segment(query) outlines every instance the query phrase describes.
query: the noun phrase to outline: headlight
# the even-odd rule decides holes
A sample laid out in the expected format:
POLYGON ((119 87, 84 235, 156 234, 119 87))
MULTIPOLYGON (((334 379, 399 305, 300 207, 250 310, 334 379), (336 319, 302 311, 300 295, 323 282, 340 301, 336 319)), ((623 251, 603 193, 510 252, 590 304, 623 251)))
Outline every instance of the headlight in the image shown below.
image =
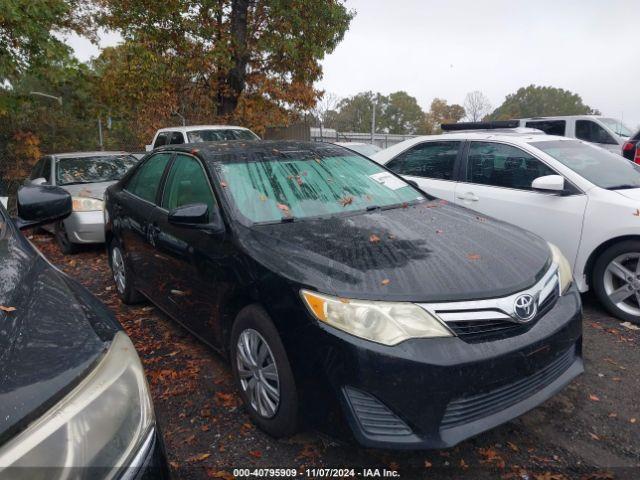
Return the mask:
POLYGON ((560 288, 560 293, 563 294, 568 290, 573 281, 572 273, 572 269, 570 264, 566 258, 562 253, 558 247, 550 243, 549 244, 552 254, 552 262, 558 265, 558 269, 560 288))
POLYGON ((395 345, 409 338, 449 337, 453 335, 439 320, 417 305, 406 302, 386 302, 355 300, 338 298, 301 289, 301 295, 310 312, 320 321, 353 335, 361 338, 386 345, 395 345))
POLYGON ((24 431, 12 439, 0 449, 0 476, 15 479, 34 478, 34 467, 48 473, 47 478, 67 478, 69 469, 53 470, 49 467, 108 467, 111 473, 105 476, 110 479, 122 466, 128 466, 145 441, 152 433, 155 422, 153 408, 143 370, 133 344, 124 332, 118 332, 105 356, 81 383, 64 398, 24 431))
POLYGON ((72 197, 72 203, 73 211, 76 212, 99 211, 103 210, 103 200, 87 197, 72 197))

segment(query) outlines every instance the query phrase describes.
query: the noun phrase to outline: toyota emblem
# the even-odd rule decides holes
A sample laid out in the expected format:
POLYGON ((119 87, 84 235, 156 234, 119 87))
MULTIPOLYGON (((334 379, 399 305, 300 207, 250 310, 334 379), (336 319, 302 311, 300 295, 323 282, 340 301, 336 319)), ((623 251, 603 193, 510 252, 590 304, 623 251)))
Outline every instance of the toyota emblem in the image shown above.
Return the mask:
POLYGON ((527 322, 533 319, 537 312, 537 305, 535 299, 532 295, 528 294, 522 294, 515 299, 514 306, 514 313, 517 319, 522 322, 527 322))

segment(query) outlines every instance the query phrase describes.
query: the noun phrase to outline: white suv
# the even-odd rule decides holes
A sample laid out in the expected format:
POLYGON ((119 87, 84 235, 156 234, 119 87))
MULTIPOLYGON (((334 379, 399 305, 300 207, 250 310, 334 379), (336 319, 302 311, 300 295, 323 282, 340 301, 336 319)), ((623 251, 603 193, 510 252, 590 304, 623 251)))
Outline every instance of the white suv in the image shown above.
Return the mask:
POLYGON ((199 126, 192 126, 172 127, 159 129, 154 136, 152 143, 146 146, 146 151, 150 151, 161 146, 172 144, 195 143, 214 141, 241 140, 261 140, 256 134, 247 128, 237 126, 219 125, 201 125, 199 126))
POLYGON ((628 141, 633 132, 620 121, 612 118, 590 115, 576 115, 572 116, 538 117, 520 119, 518 121, 520 126, 538 129, 550 135, 558 135, 583 140, 600 146, 615 153, 621 154, 624 143, 628 141))
POLYGON ((591 286, 605 307, 619 318, 640 323, 640 167, 619 156, 589 143, 558 136, 500 132, 462 132, 442 135, 417 137, 397 144, 373 155, 374 160, 415 182, 427 193, 530 230, 558 246, 572 264, 575 281, 580 291, 584 292, 591 286))

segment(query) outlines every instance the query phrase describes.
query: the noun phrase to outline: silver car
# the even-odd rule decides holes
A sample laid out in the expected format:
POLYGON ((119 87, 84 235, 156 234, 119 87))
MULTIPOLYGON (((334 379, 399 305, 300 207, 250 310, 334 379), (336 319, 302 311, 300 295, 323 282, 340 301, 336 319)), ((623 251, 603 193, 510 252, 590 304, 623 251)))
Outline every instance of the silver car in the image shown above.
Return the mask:
POLYGON ((69 254, 76 252, 79 244, 104 243, 103 199, 105 190, 119 179, 134 165, 138 162, 137 158, 126 152, 101 152, 79 152, 48 155, 38 161, 31 172, 29 183, 33 185, 45 184, 61 186, 72 195, 73 205, 73 213, 62 221, 44 228, 54 233, 62 253, 69 254))

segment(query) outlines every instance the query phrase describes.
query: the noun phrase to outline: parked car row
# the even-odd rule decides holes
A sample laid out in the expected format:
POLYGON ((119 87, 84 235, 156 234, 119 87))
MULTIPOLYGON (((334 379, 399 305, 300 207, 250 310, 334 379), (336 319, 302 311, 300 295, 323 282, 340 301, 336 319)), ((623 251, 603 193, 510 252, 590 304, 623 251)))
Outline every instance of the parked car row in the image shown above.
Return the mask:
POLYGON ((640 316, 640 237, 636 236, 640 214, 640 166, 584 141, 544 134, 527 124, 524 130, 452 133, 411 139, 367 157, 350 148, 324 143, 260 141, 251 131, 237 127, 192 127, 164 129, 155 136, 152 151, 139 160, 121 151, 46 156, 35 168, 28 185, 18 191, 18 216, 14 224, 0 207, 0 251, 4 280, 0 280, 0 319, 10 325, 0 339, 9 402, 0 405, 0 475, 26 465, 76 465, 105 467, 120 476, 149 468, 165 476, 166 464, 144 373, 131 342, 108 311, 77 284, 49 265, 18 232, 18 228, 54 224, 59 245, 105 241, 116 290, 125 304, 149 300, 229 360, 239 392, 254 423, 271 435, 284 438, 301 428, 301 418, 322 425, 337 415, 349 436, 365 446, 388 448, 439 448, 449 446, 519 416, 557 393, 583 371, 581 292, 593 287, 605 307, 618 316, 638 323, 640 316), (55 342, 20 343, 39 335, 63 340, 55 342))

